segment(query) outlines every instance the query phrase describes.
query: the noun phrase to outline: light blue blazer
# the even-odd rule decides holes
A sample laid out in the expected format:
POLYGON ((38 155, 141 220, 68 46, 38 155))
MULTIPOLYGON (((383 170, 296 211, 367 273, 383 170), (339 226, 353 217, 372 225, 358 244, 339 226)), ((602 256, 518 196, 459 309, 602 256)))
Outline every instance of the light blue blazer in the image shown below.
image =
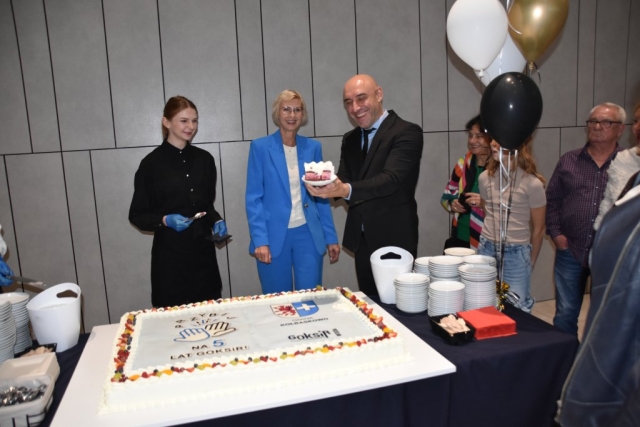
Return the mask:
MULTIPOLYGON (((268 245, 273 258, 281 253, 292 209, 292 203, 288 172, 281 135, 279 130, 274 133, 251 142, 248 163, 246 192, 245 196, 246 210, 251 240, 249 250, 254 255, 256 247, 268 245)), ((308 193, 301 179, 304 174, 304 162, 322 161, 322 151, 320 142, 297 134, 296 141, 303 210, 319 257, 325 254, 327 244, 338 244, 338 239, 332 216, 331 207, 327 199, 315 198, 308 193)))

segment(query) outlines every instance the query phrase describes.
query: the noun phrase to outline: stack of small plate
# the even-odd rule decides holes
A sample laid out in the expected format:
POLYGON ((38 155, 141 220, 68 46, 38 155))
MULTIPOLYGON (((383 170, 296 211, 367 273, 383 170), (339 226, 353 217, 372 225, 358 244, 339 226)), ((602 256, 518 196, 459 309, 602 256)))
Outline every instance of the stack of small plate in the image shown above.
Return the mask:
POLYGON ((15 323, 16 331, 16 342, 13 350, 15 354, 19 353, 28 348, 31 347, 32 343, 29 327, 29 316, 26 307, 29 300, 29 294, 22 292, 0 293, 0 302, 5 301, 9 301, 12 307, 12 311, 15 323))
POLYGON ((444 250, 444 254, 446 255, 457 256, 461 257, 468 256, 476 254, 477 251, 475 249, 462 247, 452 247, 444 250))
POLYGON ((14 358, 14 348, 16 340, 16 328, 12 310, 12 304, 7 300, 0 300, 0 363, 6 360, 14 358))
POLYGON ((471 255, 467 256, 463 256, 463 262, 466 264, 480 264, 489 265, 494 267, 496 266, 496 262, 495 258, 490 256, 484 255, 471 255))
POLYGON ((464 292, 465 286, 463 283, 456 281, 440 281, 435 283, 430 283, 429 290, 428 309, 428 313, 431 317, 458 312, 463 310, 464 304, 464 292))
POLYGON ((418 273, 403 273, 394 279, 396 302, 397 308, 404 312, 413 313, 417 313, 426 311, 428 302, 429 276, 418 273))
POLYGON ((444 255, 442 256, 434 256, 429 259, 429 268, 431 280, 431 283, 438 281, 459 281, 459 276, 458 267, 463 264, 463 258, 456 256, 444 255))
POLYGON ((464 311, 476 309, 496 305, 497 301, 496 284, 497 272, 496 268, 489 265, 473 264, 466 264, 459 267, 461 279, 465 286, 464 295, 464 311))
POLYGON ((420 257, 415 259, 414 264, 414 273, 418 273, 430 276, 429 265, 429 261, 432 257, 420 257))

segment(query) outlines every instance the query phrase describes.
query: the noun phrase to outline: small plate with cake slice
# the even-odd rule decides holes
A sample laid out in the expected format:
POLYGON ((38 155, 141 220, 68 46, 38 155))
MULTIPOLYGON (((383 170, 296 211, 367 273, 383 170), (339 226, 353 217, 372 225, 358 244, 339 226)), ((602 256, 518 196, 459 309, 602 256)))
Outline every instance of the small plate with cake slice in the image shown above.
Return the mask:
POLYGON ((319 187, 327 185, 335 181, 337 177, 335 174, 335 169, 331 161, 326 162, 318 162, 304 163, 305 173, 301 180, 306 184, 319 187))

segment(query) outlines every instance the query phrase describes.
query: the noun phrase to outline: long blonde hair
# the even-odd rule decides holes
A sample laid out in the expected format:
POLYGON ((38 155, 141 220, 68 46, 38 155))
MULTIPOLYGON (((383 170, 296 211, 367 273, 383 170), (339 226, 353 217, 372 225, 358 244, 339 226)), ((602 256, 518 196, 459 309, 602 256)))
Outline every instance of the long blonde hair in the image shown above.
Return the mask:
MULTIPOLYGON (((546 180, 538 170, 535 159, 533 155, 531 144, 533 139, 530 136, 518 150, 517 162, 517 166, 526 173, 534 176, 540 180, 545 186, 546 180)), ((486 168, 488 172, 489 176, 493 177, 501 164, 490 155, 486 168)))

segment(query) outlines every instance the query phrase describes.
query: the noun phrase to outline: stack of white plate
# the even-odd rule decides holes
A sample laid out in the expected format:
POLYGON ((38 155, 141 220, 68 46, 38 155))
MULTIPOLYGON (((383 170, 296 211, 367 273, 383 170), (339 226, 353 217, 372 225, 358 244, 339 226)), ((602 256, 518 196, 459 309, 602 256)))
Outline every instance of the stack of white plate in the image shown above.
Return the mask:
POLYGON ((478 252, 474 249, 470 248, 458 247, 452 247, 444 250, 444 254, 446 255, 457 256, 461 257, 473 255, 477 253, 478 252))
POLYGON ((16 340, 16 328, 12 310, 12 304, 7 300, 0 300, 0 363, 6 360, 14 358, 14 348, 16 340))
POLYGON ((418 273, 430 276, 429 267, 429 261, 432 257, 420 257, 415 259, 414 264, 414 273, 418 273))
POLYGON ((429 278, 427 275, 416 273, 403 273, 394 279, 395 292, 397 308, 404 312, 413 313, 424 312, 427 308, 428 300, 429 278))
POLYGON ((29 294, 22 292, 0 293, 0 302, 5 301, 9 301, 12 306, 12 311, 15 323, 16 331, 16 341, 13 351, 17 354, 30 347, 32 344, 29 327, 29 316, 26 307, 29 300, 29 294))
POLYGON ((471 255, 463 257, 463 262, 466 264, 474 264, 489 265, 494 267, 496 266, 496 262, 495 258, 490 256, 484 255, 471 255))
POLYGON ((496 285, 497 271, 495 267, 489 265, 475 264, 466 264, 459 267, 461 279, 465 286, 464 295, 464 310, 471 310, 496 305, 497 301, 496 285))
POLYGON ((459 276, 458 267, 464 263, 462 257, 447 255, 435 256, 429 259, 429 268, 431 280, 431 283, 438 281, 459 281, 459 276))
POLYGON ((429 288, 428 313, 430 317, 459 312, 463 310, 464 304, 464 292, 465 286, 463 283, 456 281, 441 281, 434 283, 430 283, 429 288))

